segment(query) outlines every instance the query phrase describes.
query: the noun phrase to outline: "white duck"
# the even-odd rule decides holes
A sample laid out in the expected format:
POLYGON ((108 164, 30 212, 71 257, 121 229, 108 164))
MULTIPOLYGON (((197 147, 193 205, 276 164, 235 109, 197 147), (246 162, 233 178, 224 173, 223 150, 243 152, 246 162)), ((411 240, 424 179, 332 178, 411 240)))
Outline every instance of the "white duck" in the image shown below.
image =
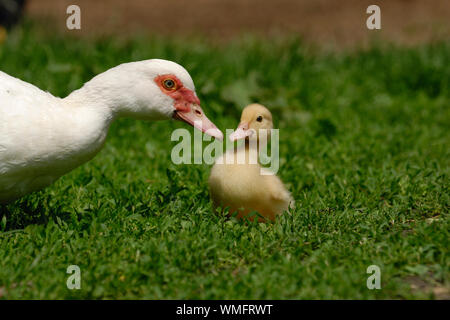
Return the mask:
POLYGON ((65 98, 58 98, 30 84, 10 76, 0 71, 0 204, 10 202, 28 193, 39 190, 51 184, 61 176, 94 157, 103 146, 111 122, 118 117, 132 117, 145 120, 176 119, 186 122, 219 139, 223 137, 222 133, 203 113, 190 75, 183 67, 171 61, 154 59, 122 64, 98 75, 65 98))
MULTIPOLYGON (((258 159, 260 130, 268 130, 268 137, 273 126, 270 110, 259 104, 251 104, 243 110, 240 123, 236 131, 229 136, 232 141, 245 138, 245 143, 236 149, 229 149, 224 155, 217 158, 210 175, 209 182, 210 192, 214 207, 229 208, 229 214, 237 213, 236 218, 242 218, 247 216, 251 221, 256 217, 247 215, 254 210, 267 219, 274 220, 277 215, 281 214, 294 206, 294 201, 289 192, 278 177, 259 165, 258 159), (250 140, 257 140, 252 144, 250 140)), ((259 222, 264 220, 258 217, 259 222)))

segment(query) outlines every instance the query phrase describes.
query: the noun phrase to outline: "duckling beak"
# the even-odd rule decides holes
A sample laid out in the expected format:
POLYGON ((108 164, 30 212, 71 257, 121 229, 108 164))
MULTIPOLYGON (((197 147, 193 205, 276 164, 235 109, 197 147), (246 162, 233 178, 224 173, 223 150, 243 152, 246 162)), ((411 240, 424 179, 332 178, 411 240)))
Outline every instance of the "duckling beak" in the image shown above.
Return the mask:
POLYGON ((243 138, 252 136, 255 132, 253 129, 249 129, 249 124, 245 122, 241 123, 240 123, 238 127, 234 132, 230 134, 229 138, 231 141, 235 141, 243 138))
POLYGON ((223 140, 223 133, 208 119, 199 105, 192 104, 188 111, 176 110, 173 115, 174 119, 182 121, 191 125, 203 132, 221 141, 223 140))

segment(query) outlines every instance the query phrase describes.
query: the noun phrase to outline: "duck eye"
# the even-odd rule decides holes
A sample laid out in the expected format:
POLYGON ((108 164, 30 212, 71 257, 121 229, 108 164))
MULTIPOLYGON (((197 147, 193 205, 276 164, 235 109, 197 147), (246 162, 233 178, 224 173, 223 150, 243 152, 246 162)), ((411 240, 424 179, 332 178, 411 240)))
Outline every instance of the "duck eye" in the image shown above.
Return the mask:
POLYGON ((258 116, 256 120, 256 121, 261 122, 262 122, 263 118, 262 116, 258 116))
POLYGON ((170 90, 174 90, 175 88, 175 81, 171 79, 167 79, 163 81, 163 85, 166 89, 170 90))

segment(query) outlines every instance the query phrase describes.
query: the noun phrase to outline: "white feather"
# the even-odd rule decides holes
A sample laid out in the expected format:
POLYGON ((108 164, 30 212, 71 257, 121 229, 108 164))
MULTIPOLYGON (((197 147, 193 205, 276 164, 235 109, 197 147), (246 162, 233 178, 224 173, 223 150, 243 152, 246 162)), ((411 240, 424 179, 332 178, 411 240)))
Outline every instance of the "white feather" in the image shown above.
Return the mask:
POLYGON ((10 202, 26 194, 46 187, 66 173, 94 157, 103 146, 111 121, 120 116, 130 116, 141 119, 154 120, 170 118, 174 110, 173 99, 162 93, 154 81, 155 76, 166 74, 173 74, 180 79, 185 87, 195 90, 191 77, 183 67, 173 62, 156 59, 119 65, 97 76, 64 99, 58 98, 30 84, 10 76, 0 71, 0 203, 10 202))

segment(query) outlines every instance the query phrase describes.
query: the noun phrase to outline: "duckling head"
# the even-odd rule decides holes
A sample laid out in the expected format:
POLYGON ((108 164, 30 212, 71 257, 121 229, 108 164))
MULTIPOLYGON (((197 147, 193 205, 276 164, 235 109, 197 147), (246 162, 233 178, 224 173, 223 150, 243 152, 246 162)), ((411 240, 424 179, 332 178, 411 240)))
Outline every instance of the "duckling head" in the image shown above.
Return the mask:
POLYGON ((248 139, 259 139, 261 132, 265 130, 267 131, 267 138, 271 137, 270 136, 270 131, 273 127, 272 117, 271 113, 267 108, 262 105, 258 104, 250 104, 243 110, 238 128, 229 136, 230 140, 233 141, 245 138, 248 139))

